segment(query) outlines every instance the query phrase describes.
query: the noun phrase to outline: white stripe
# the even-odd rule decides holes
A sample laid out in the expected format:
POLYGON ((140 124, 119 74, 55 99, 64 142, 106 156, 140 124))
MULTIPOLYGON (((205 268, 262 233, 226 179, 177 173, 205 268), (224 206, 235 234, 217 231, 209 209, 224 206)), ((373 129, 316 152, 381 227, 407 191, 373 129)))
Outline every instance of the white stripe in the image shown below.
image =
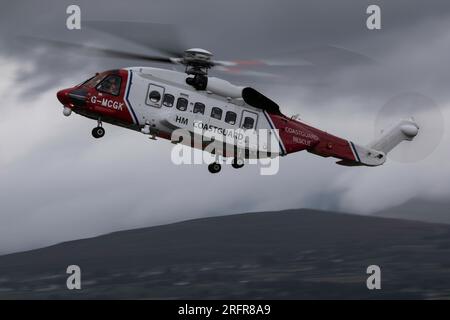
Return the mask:
POLYGON ((355 160, 356 161, 358 162, 358 157, 356 153, 356 151, 353 147, 353 144, 349 141, 348 140, 349 145, 355 160))
POLYGON ((263 111, 266 117, 266 118, 269 122, 269 124, 274 131, 277 139, 278 139, 280 145, 282 149, 283 154, 287 154, 286 149, 282 140, 280 136, 279 135, 279 131, 274 125, 270 117, 266 111, 265 110, 263 111))
POLYGON ((133 123, 137 124, 136 121, 135 116, 134 118, 133 112, 130 107, 127 100, 127 95, 129 87, 129 86, 131 83, 131 70, 125 70, 128 72, 126 88, 125 89, 124 95, 123 99, 127 108, 132 119, 133 123))

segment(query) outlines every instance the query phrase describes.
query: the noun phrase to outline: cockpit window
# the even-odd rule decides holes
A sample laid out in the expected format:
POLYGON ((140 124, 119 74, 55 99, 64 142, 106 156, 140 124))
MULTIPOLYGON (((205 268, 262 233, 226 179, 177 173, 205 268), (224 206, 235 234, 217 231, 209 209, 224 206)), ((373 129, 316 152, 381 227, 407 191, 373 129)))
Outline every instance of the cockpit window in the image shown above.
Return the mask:
POLYGON ((106 71, 102 73, 98 73, 93 77, 92 77, 83 83, 81 86, 88 87, 96 87, 107 75, 106 71))
POLYGON ((85 85, 93 79, 96 77, 94 76, 84 81, 77 85, 77 87, 85 86, 85 85))
POLYGON ((98 91, 113 95, 118 96, 120 92, 121 82, 121 77, 117 75, 110 75, 100 82, 100 84, 96 87, 98 91))

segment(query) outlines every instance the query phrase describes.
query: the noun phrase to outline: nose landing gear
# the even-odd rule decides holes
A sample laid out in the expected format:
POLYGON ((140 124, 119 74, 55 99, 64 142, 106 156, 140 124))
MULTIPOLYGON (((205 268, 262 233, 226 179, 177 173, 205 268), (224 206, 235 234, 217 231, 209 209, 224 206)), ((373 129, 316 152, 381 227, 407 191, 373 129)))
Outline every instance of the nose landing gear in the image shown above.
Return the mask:
POLYGON ((98 122, 98 126, 92 130, 92 136, 97 139, 102 138, 105 134, 105 130, 102 126, 102 123, 99 119, 98 122))
POLYGON ((105 134, 105 129, 101 127, 97 127, 92 130, 92 136, 97 139, 100 138, 102 138, 105 134))

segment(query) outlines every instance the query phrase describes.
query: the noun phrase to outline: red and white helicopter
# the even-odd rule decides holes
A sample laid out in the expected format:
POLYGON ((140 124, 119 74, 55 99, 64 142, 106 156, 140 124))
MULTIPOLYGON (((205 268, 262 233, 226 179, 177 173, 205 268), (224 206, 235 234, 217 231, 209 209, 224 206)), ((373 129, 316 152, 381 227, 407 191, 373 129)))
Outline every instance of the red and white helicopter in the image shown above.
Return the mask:
MULTIPOLYGON (((224 135, 233 130, 253 130, 257 134, 261 128, 273 132, 279 144, 278 151, 266 153, 268 157, 277 157, 304 150, 323 157, 333 157, 339 159, 338 164, 346 166, 379 166, 385 162, 387 153, 404 140, 412 141, 419 131, 419 126, 412 118, 401 120, 398 124, 383 132, 379 138, 365 146, 360 145, 328 133, 284 115, 277 104, 269 98, 251 87, 236 86, 225 80, 207 75, 210 68, 226 68, 236 66, 239 62, 213 60, 211 52, 201 49, 190 49, 175 57, 153 56, 138 57, 150 61, 180 65, 185 66, 185 72, 149 67, 133 67, 99 73, 82 84, 59 91, 57 97, 64 107, 63 112, 65 116, 75 113, 97 121, 98 125, 91 132, 96 139, 105 136, 104 122, 144 133, 153 138, 159 137, 170 140, 173 132, 178 129, 185 129, 193 134, 199 123, 203 132, 213 130, 224 135)), ((236 142, 233 154, 228 154, 218 149, 214 151, 217 156, 233 157, 233 168, 241 168, 247 159, 260 157, 260 152, 268 150, 242 150, 247 148, 236 142)), ((115 56, 137 58, 134 54, 102 49, 104 53, 115 56)), ((212 174, 221 171, 221 164, 217 160, 207 167, 212 174)), ((206 145, 202 144, 198 147, 204 149, 206 145)))

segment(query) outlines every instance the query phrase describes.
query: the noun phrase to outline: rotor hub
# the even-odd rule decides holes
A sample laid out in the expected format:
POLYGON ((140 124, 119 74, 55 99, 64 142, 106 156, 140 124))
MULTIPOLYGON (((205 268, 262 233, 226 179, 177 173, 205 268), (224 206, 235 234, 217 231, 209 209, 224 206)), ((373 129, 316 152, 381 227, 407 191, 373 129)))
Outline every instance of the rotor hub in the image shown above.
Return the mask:
POLYGON ((189 59, 188 58, 197 60, 208 61, 210 62, 213 55, 212 53, 204 49, 198 48, 190 48, 192 49, 185 50, 185 59, 189 59))
POLYGON ((186 73, 190 75, 195 75, 205 76, 208 74, 208 70, 214 65, 211 59, 213 55, 212 53, 206 50, 199 48, 193 48, 185 51, 182 63, 186 65, 186 73))

